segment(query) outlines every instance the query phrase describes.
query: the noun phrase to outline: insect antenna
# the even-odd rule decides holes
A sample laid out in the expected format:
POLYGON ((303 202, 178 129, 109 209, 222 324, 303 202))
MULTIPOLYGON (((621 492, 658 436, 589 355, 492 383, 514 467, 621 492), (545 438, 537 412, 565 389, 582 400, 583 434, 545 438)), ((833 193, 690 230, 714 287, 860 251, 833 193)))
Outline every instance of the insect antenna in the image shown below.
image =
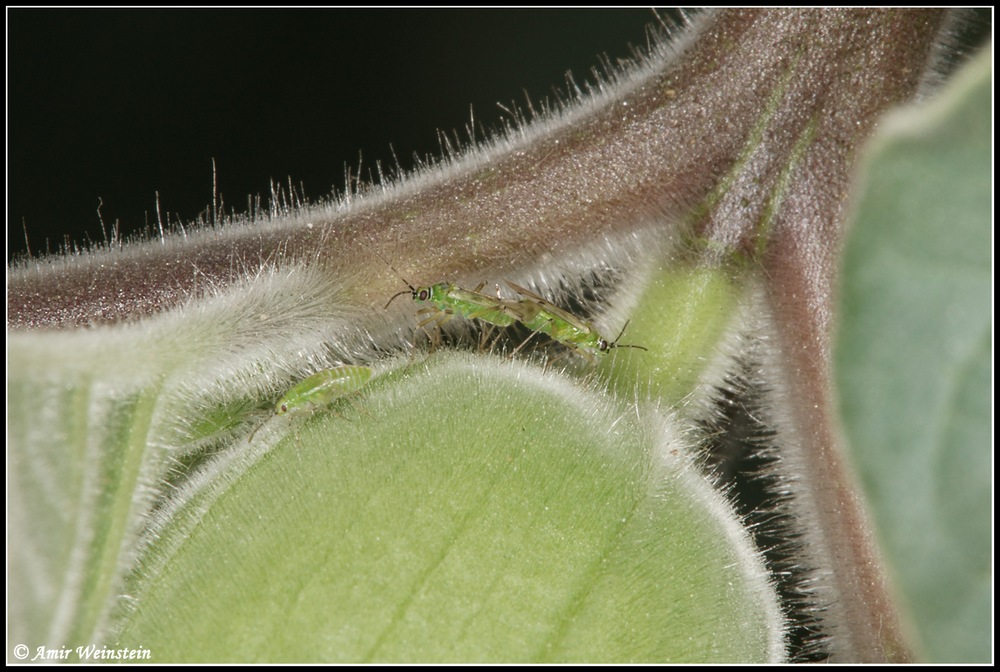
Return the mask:
POLYGON ((648 351, 648 348, 639 345, 625 344, 618 344, 618 342, 623 335, 631 320, 627 320, 625 324, 615 340, 609 343, 606 341, 602 341, 602 346, 600 349, 604 351, 614 348, 629 348, 640 349, 644 351, 648 351))
MULTIPOLYGON (((399 296, 409 293, 415 300, 418 296, 418 290, 410 283, 390 264, 384 259, 381 260, 387 264, 392 271, 407 285, 408 290, 404 290, 393 295, 385 305, 383 310, 387 310, 392 301, 399 296)), ((381 258, 381 254, 377 256, 381 258)))
POLYGON ((409 289, 401 291, 393 295, 385 305, 383 310, 387 310, 392 301, 399 296, 410 293, 413 297, 417 297, 417 291, 415 287, 406 283, 408 285, 409 289))
MULTIPOLYGON (((268 423, 266 419, 259 423, 253 430, 246 441, 251 444, 253 438, 258 432, 260 430, 268 423)), ((255 412, 255 415, 259 413, 255 412)))
POLYGON ((409 293, 415 300, 418 295, 418 290, 409 281, 404 278, 398 270, 381 255, 378 251, 363 243, 361 244, 367 248, 393 271, 407 286, 409 290, 404 290, 393 295, 385 305, 383 310, 387 310, 392 301, 399 296, 409 293))

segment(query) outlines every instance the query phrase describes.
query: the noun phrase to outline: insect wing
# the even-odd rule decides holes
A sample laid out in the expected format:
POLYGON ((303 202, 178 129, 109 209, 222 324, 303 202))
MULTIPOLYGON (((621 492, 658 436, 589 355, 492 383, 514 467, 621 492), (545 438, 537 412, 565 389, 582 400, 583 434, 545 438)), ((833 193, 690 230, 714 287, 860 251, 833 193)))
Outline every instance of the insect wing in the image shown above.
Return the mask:
POLYGON ((593 326, 527 289, 513 283, 508 283, 512 289, 522 294, 525 298, 521 300, 526 312, 531 304, 536 304, 537 312, 531 319, 526 321, 526 325, 531 328, 547 334, 554 339, 566 345, 576 346, 587 349, 597 348, 600 341, 600 335, 593 326))
POLYGON ((538 305, 541 310, 547 313, 552 317, 559 319, 580 332, 596 335, 596 330, 590 325, 571 313, 533 292, 510 281, 506 281, 507 285, 516 292, 526 297, 538 305))
POLYGON ((480 293, 462 289, 452 286, 448 294, 452 309, 461 314, 468 319, 478 319, 493 325, 504 327, 512 325, 520 320, 520 316, 516 308, 516 304, 480 293))

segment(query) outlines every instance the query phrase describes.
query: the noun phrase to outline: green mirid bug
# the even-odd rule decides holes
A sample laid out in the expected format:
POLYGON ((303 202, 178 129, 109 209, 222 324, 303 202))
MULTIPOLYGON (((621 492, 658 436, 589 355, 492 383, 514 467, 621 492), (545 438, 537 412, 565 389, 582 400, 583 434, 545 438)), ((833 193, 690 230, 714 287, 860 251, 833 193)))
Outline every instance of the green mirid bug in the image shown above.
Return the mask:
POLYGON ((593 325, 552 303, 530 290, 508 281, 508 286, 524 298, 515 302, 523 324, 534 332, 544 334, 588 359, 593 360, 596 356, 605 354, 613 348, 622 347, 648 350, 644 346, 617 344, 628 325, 627 321, 615 341, 609 341, 602 336, 593 325))
MULTIPOLYGON (((293 387, 276 402, 273 411, 276 416, 293 415, 301 415, 321 409, 340 398, 358 391, 371 379, 373 372, 369 367, 354 365, 345 365, 323 370, 308 377, 293 387)), ((248 437, 249 443, 263 425, 259 425, 248 437)))
POLYGON ((399 296, 409 293, 415 302, 432 304, 417 313, 434 313, 417 326, 422 327, 432 322, 439 327, 457 314, 467 319, 477 319, 495 326, 506 327, 522 321, 519 304, 480 293, 482 283, 474 290, 466 290, 446 282, 424 287, 414 287, 407 282, 409 289, 401 291, 390 298, 385 307, 386 308, 399 296))
MULTIPOLYGON (((534 334, 541 333, 564 345, 574 352, 590 360, 618 346, 646 350, 644 346, 617 344, 629 322, 612 342, 603 337, 594 326, 527 289, 508 281, 507 285, 522 297, 517 300, 504 300, 499 295, 499 287, 496 297, 480 293, 484 283, 480 283, 474 290, 467 290, 446 282, 415 288, 390 265, 389 266, 409 288, 393 295, 385 305, 385 309, 398 297, 409 293, 416 303, 431 305, 420 310, 418 314, 431 313, 430 317, 418 323, 418 329, 432 323, 439 327, 457 314, 467 319, 475 319, 504 328, 520 323, 534 334)), ((515 352, 525 345, 526 340, 515 352)))
POLYGON ((457 314, 467 319, 476 319, 494 326, 507 327, 521 321, 517 302, 504 301, 499 296, 495 297, 480 293, 484 283, 480 283, 474 290, 466 290, 446 281, 428 286, 416 287, 407 280, 386 260, 376 252, 376 254, 409 288, 392 295, 385 305, 384 310, 399 296, 410 294, 415 303, 431 305, 418 311, 418 315, 429 313, 431 314, 417 325, 419 329, 432 323, 438 328, 457 314))

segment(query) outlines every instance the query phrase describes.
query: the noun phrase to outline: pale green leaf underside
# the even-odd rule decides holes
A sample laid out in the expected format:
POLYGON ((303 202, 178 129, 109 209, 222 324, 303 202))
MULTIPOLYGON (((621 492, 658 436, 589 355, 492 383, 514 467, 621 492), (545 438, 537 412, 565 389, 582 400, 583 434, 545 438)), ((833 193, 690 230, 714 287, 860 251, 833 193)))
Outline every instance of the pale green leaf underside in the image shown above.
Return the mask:
POLYGON ((943 662, 985 662, 991 659, 991 459, 991 361, 992 357, 991 238, 991 53, 985 53, 933 106, 899 115, 888 122, 889 133, 876 146, 866 169, 868 183, 845 251, 841 323, 836 359, 840 404, 852 450, 890 567, 892 577, 919 635, 918 648, 928 660, 943 662))

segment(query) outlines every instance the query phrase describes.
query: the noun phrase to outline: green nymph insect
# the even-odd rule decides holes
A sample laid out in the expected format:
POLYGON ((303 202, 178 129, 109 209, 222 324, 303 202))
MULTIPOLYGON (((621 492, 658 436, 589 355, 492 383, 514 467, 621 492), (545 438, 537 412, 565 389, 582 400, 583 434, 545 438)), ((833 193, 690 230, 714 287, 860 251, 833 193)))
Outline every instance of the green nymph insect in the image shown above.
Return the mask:
POLYGON ((588 359, 592 360, 598 355, 602 355, 614 348, 631 348, 647 350, 644 346, 635 345, 617 344, 629 323, 627 321, 618 336, 613 342, 603 338, 593 325, 554 304, 530 290, 508 281, 508 286, 523 297, 516 302, 516 311, 521 316, 520 321, 533 332, 542 333, 588 359))
POLYGON ((372 369, 364 366, 345 365, 320 371, 303 380, 292 388, 277 401, 274 411, 276 415, 295 415, 313 411, 326 406, 339 398, 357 391, 367 384, 373 374, 372 369))
MULTIPOLYGON (((276 416, 291 415, 300 415, 318 410, 345 396, 360 390, 372 378, 373 372, 369 367, 354 365, 345 365, 323 370, 308 377, 293 387, 276 402, 273 411, 276 416)), ((260 428, 260 426, 249 435, 249 443, 260 428)))

